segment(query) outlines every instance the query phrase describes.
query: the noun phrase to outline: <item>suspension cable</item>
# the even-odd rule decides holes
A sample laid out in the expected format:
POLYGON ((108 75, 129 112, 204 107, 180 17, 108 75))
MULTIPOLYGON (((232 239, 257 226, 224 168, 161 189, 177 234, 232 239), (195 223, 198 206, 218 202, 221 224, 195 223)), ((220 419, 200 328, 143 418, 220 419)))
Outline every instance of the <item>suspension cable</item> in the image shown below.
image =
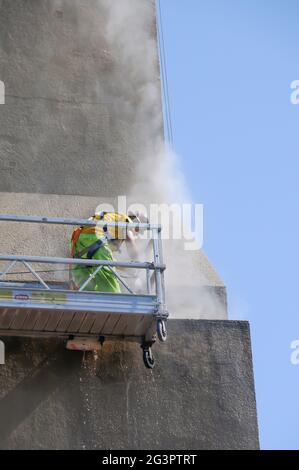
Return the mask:
POLYGON ((157 5, 158 33, 158 40, 160 59, 161 66, 162 84, 164 100, 164 110, 167 133, 168 144, 172 150, 173 148, 173 129, 171 113, 170 99, 169 84, 167 67, 166 54, 165 42, 163 24, 163 15, 161 3, 161 0, 157 0, 157 5))

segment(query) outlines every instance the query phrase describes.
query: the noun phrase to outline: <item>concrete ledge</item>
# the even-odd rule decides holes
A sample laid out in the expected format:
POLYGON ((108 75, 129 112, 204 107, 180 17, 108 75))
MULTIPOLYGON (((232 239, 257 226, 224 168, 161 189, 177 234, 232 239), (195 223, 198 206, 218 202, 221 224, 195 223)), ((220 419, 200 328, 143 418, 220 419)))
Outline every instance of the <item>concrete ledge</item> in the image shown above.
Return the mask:
POLYGON ((97 356, 65 350, 63 342, 52 340, 6 339, 6 366, 0 366, 0 447, 4 449, 230 449, 255 449, 259 447, 249 328, 248 322, 192 320, 172 320, 168 322, 169 340, 166 344, 157 344, 154 348, 157 364, 153 372, 144 368, 140 348, 134 344, 106 342, 97 356))
MULTIPOLYGON (((227 307, 226 288, 202 250, 189 252, 183 250, 182 244, 164 240, 163 244, 164 258, 167 268, 165 275, 166 283, 166 298, 168 307, 172 317, 179 318, 187 318, 214 319, 227 319, 227 307), (188 272, 188 276, 181 275, 188 272)), ((22 215, 34 215, 71 218, 87 218, 91 216, 99 203, 115 204, 115 200, 107 198, 59 195, 0 192, 0 214, 8 213, 22 215)), ((65 257, 69 256, 69 243, 73 227, 53 226, 43 226, 32 224, 16 224, 12 222, 2 222, 1 229, 0 249, 3 253, 65 257)), ((67 281, 69 275, 58 272, 56 281, 67 281)))

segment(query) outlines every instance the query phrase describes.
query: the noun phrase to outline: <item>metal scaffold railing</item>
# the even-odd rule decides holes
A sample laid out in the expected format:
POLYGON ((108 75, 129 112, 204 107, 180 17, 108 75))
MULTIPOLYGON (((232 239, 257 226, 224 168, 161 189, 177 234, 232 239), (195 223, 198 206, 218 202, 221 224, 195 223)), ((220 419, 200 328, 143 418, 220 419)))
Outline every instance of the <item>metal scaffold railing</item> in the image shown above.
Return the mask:
POLYGON ((165 324, 168 314, 165 304, 164 271, 161 236, 161 226, 148 223, 109 222, 102 220, 71 219, 12 215, 0 215, 0 222, 7 222, 60 225, 67 226, 94 226, 106 228, 112 227, 141 230, 148 233, 149 243, 145 252, 148 260, 144 261, 135 260, 131 261, 89 259, 46 256, 29 256, 25 254, 0 253, 0 264, 5 264, 0 273, 0 336, 24 336, 41 337, 62 336, 68 340, 67 345, 70 349, 93 349, 103 342, 106 338, 112 340, 119 339, 139 342, 143 349, 143 357, 146 366, 151 368, 155 365, 151 348, 157 337, 162 341, 166 341, 166 331, 165 324), (120 293, 100 292, 90 288, 91 282, 102 269, 108 270, 117 280, 122 288, 120 293), (85 281, 75 289, 71 281, 56 279, 57 272, 77 270, 85 267, 93 267, 85 281), (132 270, 139 273, 145 272, 144 282, 139 283, 137 292, 129 283, 121 270, 132 270), (33 280, 24 279, 29 274, 33 280), (57 270, 58 265, 65 267, 57 270))

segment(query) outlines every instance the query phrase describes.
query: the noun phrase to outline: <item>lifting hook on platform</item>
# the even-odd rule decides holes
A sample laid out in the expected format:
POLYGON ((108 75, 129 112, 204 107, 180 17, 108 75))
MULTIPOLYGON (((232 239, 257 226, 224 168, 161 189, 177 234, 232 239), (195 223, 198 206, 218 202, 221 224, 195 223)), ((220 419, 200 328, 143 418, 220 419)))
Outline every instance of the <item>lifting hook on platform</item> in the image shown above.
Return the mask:
POLYGON ((166 342, 167 338, 167 332, 165 322, 164 320, 158 320, 157 323, 157 332, 158 338, 160 342, 166 342))
POLYGON ((148 344, 144 344, 142 345, 143 353, 143 359, 145 367, 149 369, 153 369, 155 365, 155 360, 152 351, 151 346, 148 345, 148 344))

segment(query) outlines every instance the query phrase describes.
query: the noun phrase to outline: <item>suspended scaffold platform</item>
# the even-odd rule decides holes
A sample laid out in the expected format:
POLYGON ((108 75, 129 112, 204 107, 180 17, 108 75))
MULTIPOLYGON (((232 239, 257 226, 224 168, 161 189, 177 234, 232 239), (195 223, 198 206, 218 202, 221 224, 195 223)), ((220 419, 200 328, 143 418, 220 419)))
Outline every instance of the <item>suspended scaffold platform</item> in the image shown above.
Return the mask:
POLYGON ((149 261, 115 261, 7 254, 0 254, 0 263, 5 265, 0 273, 0 336, 43 337, 64 337, 68 348, 85 350, 96 349, 107 339, 112 340, 134 341, 140 343, 143 351, 143 357, 146 367, 153 368, 155 363, 151 348, 158 337, 161 342, 166 341, 166 329, 165 325, 168 315, 165 303, 164 274, 165 267, 162 254, 161 225, 113 222, 102 221, 9 215, 0 215, 0 222, 7 222, 45 224, 54 224, 68 226, 92 226, 99 225, 105 227, 113 226, 142 229, 147 232, 149 241, 147 253, 149 261), (88 284, 103 267, 107 267, 115 275, 122 287, 122 293, 113 293, 89 291, 88 284), (75 291, 70 281, 56 281, 55 274, 58 270, 59 265, 66 267, 66 271, 77 266, 91 266, 95 268, 86 282, 75 291), (145 274, 145 292, 135 291, 119 271, 123 269, 145 274), (30 274, 33 279, 29 281, 20 279, 23 274, 30 274), (52 265, 52 269, 45 269, 52 265), (22 266, 23 271, 18 270, 22 266))

